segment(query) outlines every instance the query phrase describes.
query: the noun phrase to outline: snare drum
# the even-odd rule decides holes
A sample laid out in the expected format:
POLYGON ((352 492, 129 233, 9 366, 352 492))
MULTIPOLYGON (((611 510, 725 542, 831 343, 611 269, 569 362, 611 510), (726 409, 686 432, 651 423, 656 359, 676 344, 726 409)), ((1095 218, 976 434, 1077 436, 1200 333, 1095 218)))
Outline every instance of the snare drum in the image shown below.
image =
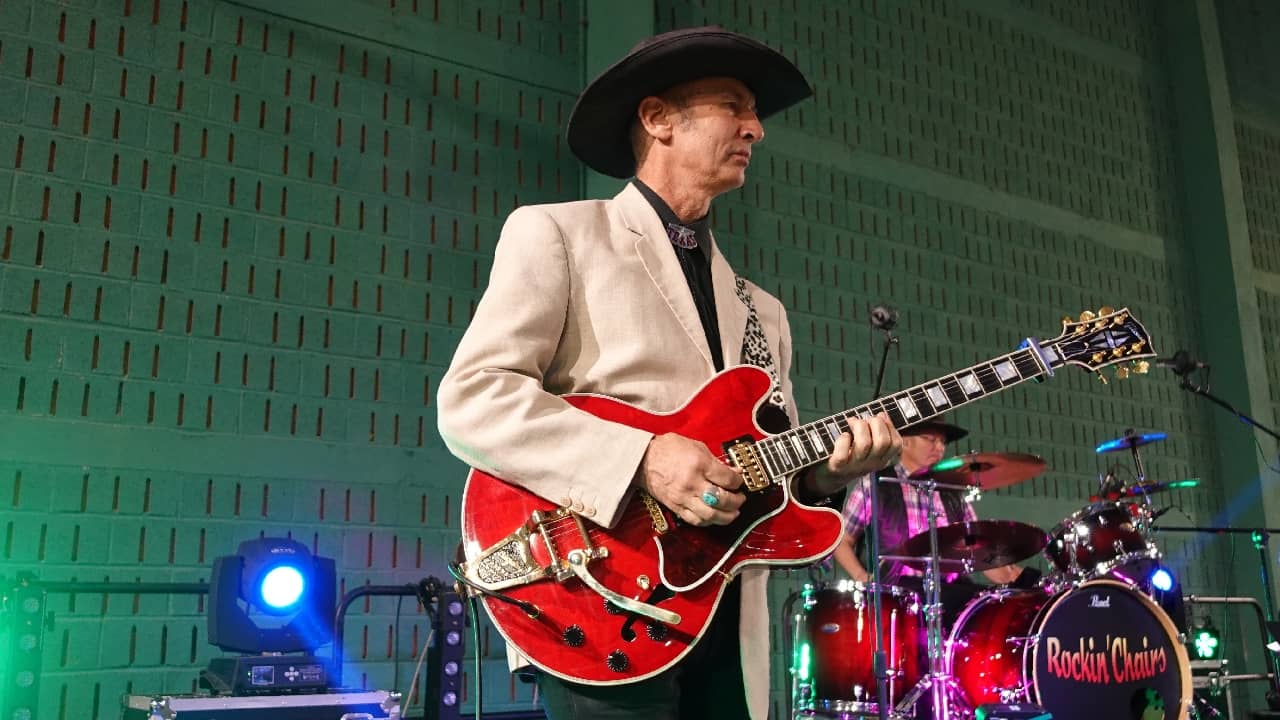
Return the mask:
POLYGON ((1043 552, 1060 571, 1076 577, 1090 579, 1108 574, 1115 568, 1140 559, 1159 559, 1159 550, 1150 537, 1151 518, 1149 509, 1140 502, 1101 502, 1086 507, 1057 524, 1050 533, 1050 541, 1043 552))
MULTIPOLYGON (((843 581, 838 585, 806 590, 802 612, 797 615, 795 685, 795 708, 799 710, 851 714, 872 713, 878 710, 877 691, 873 665, 875 638, 872 584, 843 581)), ((883 640, 889 671, 888 690, 891 706, 920 680, 923 620, 919 601, 913 593, 898 587, 883 587, 879 593, 884 634, 883 640)))
POLYGON ((975 599, 958 619, 948 646, 949 669, 974 707, 989 703, 1036 702, 1056 718, 1072 719, 1129 717, 1187 720, 1192 694, 1189 658, 1169 617, 1145 595, 1121 582, 1095 579, 1053 596, 1041 590, 989 592, 975 599))

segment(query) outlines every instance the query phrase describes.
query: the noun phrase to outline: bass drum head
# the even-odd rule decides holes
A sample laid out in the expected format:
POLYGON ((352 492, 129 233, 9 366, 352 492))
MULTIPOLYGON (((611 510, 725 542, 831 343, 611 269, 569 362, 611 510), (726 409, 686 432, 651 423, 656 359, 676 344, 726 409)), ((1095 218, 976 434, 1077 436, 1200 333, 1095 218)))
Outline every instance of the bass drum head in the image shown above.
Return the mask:
POLYGON ((1178 642, 1177 630, 1166 614, 1147 597, 1118 581, 1094 580, 1057 596, 1045 606, 1035 624, 1038 640, 1025 660, 1029 665, 1035 701, 1058 718, 1115 718, 1117 709, 1129 711, 1123 717, 1145 720, 1187 720, 1192 694, 1190 662, 1184 646, 1178 642))

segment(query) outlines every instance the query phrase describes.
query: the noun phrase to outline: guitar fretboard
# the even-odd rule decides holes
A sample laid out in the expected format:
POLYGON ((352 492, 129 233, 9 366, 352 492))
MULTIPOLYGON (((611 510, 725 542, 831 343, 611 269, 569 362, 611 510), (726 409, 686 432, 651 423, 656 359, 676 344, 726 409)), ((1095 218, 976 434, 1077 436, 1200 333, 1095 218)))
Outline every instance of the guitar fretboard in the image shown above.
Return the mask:
MULTIPOLYGON (((771 478, 777 479, 813 464, 824 461, 832 455, 836 439, 848 428, 847 420, 851 418, 868 418, 884 412, 899 431, 938 416, 943 413, 1027 380, 1045 375, 1047 371, 1032 348, 1028 347, 940 378, 892 394, 838 414, 827 417, 761 440, 755 446, 771 478)), ((1045 347, 1046 360, 1053 364, 1057 357, 1051 347, 1045 347)))

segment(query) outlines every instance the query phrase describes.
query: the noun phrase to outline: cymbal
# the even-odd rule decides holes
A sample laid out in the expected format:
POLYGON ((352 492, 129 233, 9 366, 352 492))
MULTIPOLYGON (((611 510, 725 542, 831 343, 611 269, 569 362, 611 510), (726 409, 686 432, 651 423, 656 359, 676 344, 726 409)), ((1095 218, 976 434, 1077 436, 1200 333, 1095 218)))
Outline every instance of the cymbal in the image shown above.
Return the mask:
MULTIPOLYGON (((1017 521, 997 520, 978 520, 947 525, 937 528, 939 558, 944 561, 968 561, 974 571, 982 571, 1022 561, 1041 551, 1048 543, 1048 535, 1037 527, 1017 521)), ((929 532, 925 531, 913 536, 887 554, 919 558, 901 563, 923 570, 928 563, 930 551, 929 532)), ((955 571, 951 563, 943 565, 944 572, 955 571)))
POLYGON ((1123 498, 1143 497, 1147 495, 1182 489, 1196 488, 1201 483, 1198 477, 1179 480, 1162 482, 1147 482, 1126 486, 1121 490, 1107 494, 1108 499, 1115 500, 1123 498))
POLYGON ((1007 486, 1027 480, 1043 472, 1048 466, 1043 459, 1035 455, 1019 453, 969 453, 942 460, 933 466, 919 470, 911 475, 912 479, 929 478, 942 483, 973 485, 985 491, 1007 486))
POLYGON ((1128 434, 1122 437, 1107 441, 1097 446, 1095 454, 1127 450, 1167 439, 1167 433, 1158 433, 1128 434))

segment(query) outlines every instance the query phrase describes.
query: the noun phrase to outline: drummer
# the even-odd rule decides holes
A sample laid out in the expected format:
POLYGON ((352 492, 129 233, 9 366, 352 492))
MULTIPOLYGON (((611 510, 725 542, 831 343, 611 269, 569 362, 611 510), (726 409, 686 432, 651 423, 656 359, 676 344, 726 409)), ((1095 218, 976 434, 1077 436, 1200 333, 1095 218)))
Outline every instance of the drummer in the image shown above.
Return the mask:
MULTIPOLYGON (((928 530, 928 506, 931 494, 914 486, 895 483, 878 483, 880 502, 878 510, 882 553, 896 547, 917 534, 928 530)), ((906 478, 921 469, 931 467, 943 459, 948 445, 968 435, 967 429, 937 419, 900 431, 902 442, 900 461, 892 470, 899 478, 906 478)), ((837 564, 856 582, 871 582, 871 575, 859 556, 870 517, 869 492, 871 477, 851 486, 844 508, 844 534, 834 553, 837 564)), ((976 512, 961 490, 940 490, 932 501, 938 503, 939 525, 977 520, 976 512)), ((967 577, 948 574, 941 593, 946 617, 952 617, 982 588, 967 577)), ((1008 565, 983 571, 985 576, 995 584, 1012 584, 1019 587, 1033 587, 1040 573, 1014 565, 1008 565)), ((882 569, 881 584, 904 586, 920 592, 920 572, 903 564, 886 562, 882 569)), ((891 472, 887 469, 879 474, 886 477, 891 472)))

